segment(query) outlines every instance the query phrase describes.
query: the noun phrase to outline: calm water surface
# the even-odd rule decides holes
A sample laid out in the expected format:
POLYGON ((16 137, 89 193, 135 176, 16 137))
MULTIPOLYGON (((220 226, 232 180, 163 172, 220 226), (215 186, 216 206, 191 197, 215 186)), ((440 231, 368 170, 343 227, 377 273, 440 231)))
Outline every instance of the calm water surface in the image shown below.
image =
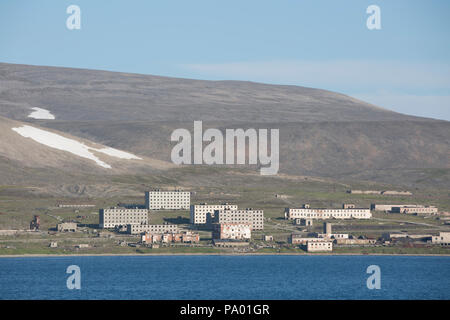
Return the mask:
POLYGON ((10 258, 0 258, 0 299, 450 299, 450 257, 391 256, 210 256, 125 256, 10 258), (378 265, 381 269, 381 290, 367 290, 366 281, 369 276, 366 272, 368 265, 378 265), (65 272, 68 265, 78 265, 81 270, 81 290, 69 290, 65 284, 70 275, 65 272))

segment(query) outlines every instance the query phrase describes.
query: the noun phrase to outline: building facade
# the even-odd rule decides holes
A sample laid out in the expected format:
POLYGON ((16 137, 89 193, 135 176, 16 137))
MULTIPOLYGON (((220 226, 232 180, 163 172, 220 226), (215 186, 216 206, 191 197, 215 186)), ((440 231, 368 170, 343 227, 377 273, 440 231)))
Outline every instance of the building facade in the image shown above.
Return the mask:
POLYGON ((251 233, 252 227, 250 223, 223 223, 214 225, 213 238, 216 239, 225 239, 240 240, 244 240, 251 239, 251 233))
POLYGON ((323 238, 311 237, 304 237, 300 234, 292 233, 288 241, 292 244, 297 244, 306 245, 308 241, 311 242, 316 242, 318 241, 323 242, 324 240, 323 238))
POLYGON ((298 218, 309 219, 371 219, 372 215, 369 208, 342 208, 338 209, 328 208, 322 208, 318 209, 314 208, 285 208, 285 219, 294 219, 298 218))
POLYGON ((199 234, 191 232, 184 232, 182 233, 146 233, 142 235, 141 239, 142 243, 146 244, 157 243, 198 243, 200 240, 199 234))
POLYGON ((332 242, 328 241, 308 241, 306 245, 307 252, 331 252, 333 247, 332 242))
POLYGON ((433 215, 438 213, 438 208, 433 206, 395 206, 397 207, 392 207, 391 212, 394 213, 415 214, 428 214, 433 215))
POLYGON ((155 190, 151 191, 147 191, 145 194, 145 205, 146 209, 151 210, 185 210, 189 209, 190 205, 190 192, 186 191, 177 190, 173 191, 168 191, 155 190))
POLYGON ((213 216, 207 216, 207 223, 215 224, 230 223, 249 223, 251 226, 251 230, 264 230, 264 214, 263 210, 251 209, 239 209, 237 210, 216 210, 213 216))
POLYGON ((113 228, 121 226, 125 226, 129 224, 143 224, 148 223, 148 209, 142 209, 112 208, 108 209, 101 209, 99 212, 99 227, 104 229, 113 228))
POLYGON ((446 246, 450 245, 450 232, 440 232, 439 236, 433 236, 432 239, 432 243, 435 244, 439 244, 445 246, 446 246))
POLYGON ((77 223, 71 222, 67 222, 63 223, 57 224, 57 228, 58 232, 76 232, 77 230, 77 223))
POLYGON ((197 225, 205 225, 207 222, 207 216, 214 216, 215 211, 220 210, 237 210, 239 206, 225 203, 217 205, 209 205, 206 203, 202 203, 204 204, 192 205, 190 207, 190 223, 197 225))
POLYGON ((178 233, 179 231, 178 225, 170 224, 128 224, 127 227, 127 233, 130 234, 140 234, 145 232, 150 233, 178 233))

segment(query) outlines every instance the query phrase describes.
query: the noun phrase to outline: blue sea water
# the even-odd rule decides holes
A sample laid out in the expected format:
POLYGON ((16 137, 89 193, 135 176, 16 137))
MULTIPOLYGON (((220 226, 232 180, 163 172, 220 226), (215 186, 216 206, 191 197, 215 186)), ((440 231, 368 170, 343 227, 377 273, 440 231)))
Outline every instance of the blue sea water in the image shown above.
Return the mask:
POLYGON ((203 255, 201 256, 116 256, 38 257, 0 258, 0 299, 235 299, 446 299, 450 299, 450 257, 428 256, 230 256, 203 255), (81 289, 68 290, 66 283, 68 276, 66 270, 69 265, 78 265, 81 271, 81 289), (366 283, 367 279, 370 275, 365 272, 370 265, 378 265, 381 270, 381 289, 368 290, 366 283))

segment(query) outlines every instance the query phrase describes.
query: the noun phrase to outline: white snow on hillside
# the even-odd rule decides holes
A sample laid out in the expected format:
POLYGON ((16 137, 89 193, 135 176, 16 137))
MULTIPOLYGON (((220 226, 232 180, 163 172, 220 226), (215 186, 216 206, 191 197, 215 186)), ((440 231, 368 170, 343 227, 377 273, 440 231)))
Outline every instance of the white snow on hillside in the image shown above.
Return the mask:
POLYGON ((95 161, 96 164, 104 168, 111 169, 110 165, 102 161, 91 152, 92 151, 100 152, 116 158, 125 159, 136 159, 140 160, 142 159, 130 153, 114 149, 109 147, 100 149, 93 148, 75 140, 67 138, 57 134, 47 131, 30 126, 26 125, 16 128, 11 129, 24 137, 32 139, 37 142, 52 148, 69 152, 75 155, 95 161))
POLYGON ((108 147, 107 148, 97 149, 95 149, 96 151, 115 157, 123 159, 132 160, 130 159, 138 160, 142 160, 142 158, 140 158, 130 153, 108 147))
POLYGON ((36 111, 34 111, 27 116, 30 118, 39 119, 54 120, 55 118, 55 116, 49 111, 48 110, 36 107, 31 108, 34 110, 36 111))

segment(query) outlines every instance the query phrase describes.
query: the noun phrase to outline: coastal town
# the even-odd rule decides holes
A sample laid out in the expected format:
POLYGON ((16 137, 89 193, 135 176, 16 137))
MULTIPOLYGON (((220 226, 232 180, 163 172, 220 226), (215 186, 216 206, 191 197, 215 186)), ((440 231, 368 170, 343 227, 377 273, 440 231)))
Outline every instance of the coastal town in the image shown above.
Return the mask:
MULTIPOLYGON (((407 247, 422 248, 450 248, 450 233, 445 228, 440 231, 427 233, 405 230, 390 232, 378 227, 376 235, 372 232, 354 232, 344 231, 351 226, 354 230, 359 224, 374 227, 374 213, 381 213, 388 216, 399 217, 420 217, 424 219, 439 219, 444 227, 450 226, 450 218, 447 213, 439 211, 438 207, 418 204, 380 203, 373 203, 368 207, 360 207, 350 203, 344 203, 339 207, 315 207, 306 203, 297 207, 279 207, 279 217, 266 217, 262 208, 241 208, 236 204, 224 202, 210 203, 191 201, 192 192, 177 189, 167 190, 155 189, 144 193, 141 204, 122 204, 112 207, 98 209, 98 224, 82 224, 83 216, 78 215, 78 219, 60 219, 54 228, 42 229, 40 215, 34 215, 30 222, 29 230, 0 230, 0 235, 17 237, 24 233, 30 234, 47 232, 55 237, 59 234, 66 235, 87 234, 87 237, 81 237, 79 243, 72 244, 75 253, 89 252, 96 244, 86 240, 101 238, 114 239, 115 246, 139 249, 151 253, 163 248, 169 251, 194 249, 203 252, 201 248, 212 250, 228 250, 217 252, 255 253, 270 249, 274 253, 289 249, 301 253, 330 253, 358 249, 407 247), (168 212, 173 217, 178 211, 180 215, 173 218, 163 216, 168 212), (189 212, 189 219, 183 217, 185 212, 189 212)), ((95 209, 95 205, 88 203, 61 203, 56 205, 56 210, 72 210, 76 212, 95 209)), ((47 244, 48 248, 54 250, 63 247, 65 252, 70 251, 62 242, 54 239, 47 244)), ((386 194, 391 194, 396 191, 382 191, 386 194)), ((273 198, 284 198, 279 193, 273 198)), ((356 193, 350 189, 347 193, 356 193)), ((399 194, 407 195, 406 191, 399 194)))

